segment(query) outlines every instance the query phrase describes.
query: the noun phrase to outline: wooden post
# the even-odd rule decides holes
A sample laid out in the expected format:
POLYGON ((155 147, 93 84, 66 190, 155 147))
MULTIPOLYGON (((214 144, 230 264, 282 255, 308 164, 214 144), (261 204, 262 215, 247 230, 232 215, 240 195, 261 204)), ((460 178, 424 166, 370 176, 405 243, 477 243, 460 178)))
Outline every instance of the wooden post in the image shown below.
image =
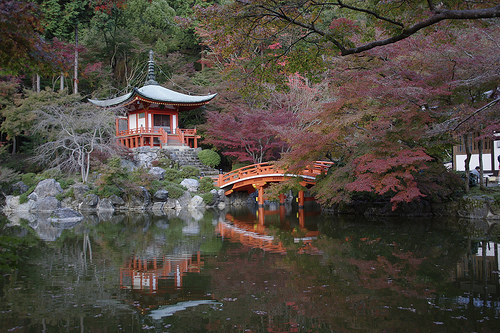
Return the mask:
POLYGON ((219 169, 219 172, 217 182, 217 187, 220 187, 222 183, 223 179, 223 174, 222 169, 219 169))
POLYGON ((259 205, 258 212, 258 222, 260 226, 264 226, 265 224, 265 210, 263 206, 261 208, 259 205))
POLYGON ((280 205, 284 205, 285 203, 285 194, 281 193, 282 194, 279 194, 280 205))
POLYGON ((262 186, 258 186, 258 207, 264 207, 264 187, 262 186))
POLYGON ((298 214, 299 224, 300 228, 305 228, 305 212, 303 208, 304 207, 300 208, 299 207, 298 214))
POLYGON ((304 204, 305 200, 304 191, 302 190, 301 189, 298 193, 298 205, 299 209, 304 208, 304 204))
POLYGON ((281 204, 279 209, 280 213, 280 221, 282 224, 285 220, 286 214, 286 209, 284 203, 282 206, 281 204))

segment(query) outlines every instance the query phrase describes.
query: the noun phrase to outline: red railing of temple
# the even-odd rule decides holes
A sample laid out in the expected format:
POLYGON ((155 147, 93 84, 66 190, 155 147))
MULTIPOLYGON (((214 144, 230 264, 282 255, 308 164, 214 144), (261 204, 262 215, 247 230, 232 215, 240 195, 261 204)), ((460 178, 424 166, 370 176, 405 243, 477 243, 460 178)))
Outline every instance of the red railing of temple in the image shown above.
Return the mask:
MULTIPOLYGON (((187 146, 191 146, 189 140, 192 139, 192 145, 197 149, 197 139, 200 137, 196 135, 197 131, 196 129, 183 129, 177 128, 174 132, 174 134, 169 134, 161 127, 139 127, 139 128, 117 131, 117 140, 123 140, 128 139, 135 140, 133 139, 139 140, 138 138, 142 137, 159 138, 162 144, 169 144, 169 136, 172 140, 173 138, 181 144, 187 146)), ((133 148, 144 145, 142 141, 138 141, 133 144, 129 144, 128 142, 122 141, 124 145, 130 148, 133 148)), ((152 140, 150 144, 146 144, 147 146, 151 145, 152 140)))
MULTIPOLYGON (((273 164, 266 162, 263 163, 255 164, 243 167, 224 174, 220 174, 215 184, 219 187, 223 187, 228 184, 253 177, 258 177, 268 175, 292 175, 287 173, 273 164)), ((316 176, 327 172, 328 170, 334 163, 325 161, 316 161, 310 166, 306 167, 303 171, 298 174, 298 176, 303 176, 315 178, 316 176)))
POLYGON ((160 130, 164 130, 162 128, 140 127, 139 128, 123 130, 117 132, 117 137, 126 136, 139 135, 143 134, 156 135, 160 135, 160 130))
MULTIPOLYGON (((161 133, 166 133, 162 127, 145 127, 141 126, 141 127, 133 129, 122 130, 117 132, 117 136, 124 136, 142 134, 152 134, 161 135, 161 133)), ((192 136, 196 135, 197 131, 197 129, 185 129, 177 128, 175 132, 178 135, 188 136, 192 136)))

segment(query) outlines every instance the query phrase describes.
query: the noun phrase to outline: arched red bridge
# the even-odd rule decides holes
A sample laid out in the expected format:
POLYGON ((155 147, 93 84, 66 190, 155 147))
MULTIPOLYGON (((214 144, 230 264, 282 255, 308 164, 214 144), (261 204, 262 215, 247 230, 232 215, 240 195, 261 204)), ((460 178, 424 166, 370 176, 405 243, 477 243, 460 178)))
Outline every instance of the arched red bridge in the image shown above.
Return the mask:
MULTIPOLYGON (((263 204, 263 190, 269 183, 280 182, 284 181, 292 177, 302 177, 301 185, 306 186, 310 186, 315 184, 317 176, 326 173, 333 164, 333 162, 317 161, 297 174, 291 174, 273 164, 267 162, 263 163, 255 164, 243 167, 221 175, 215 181, 215 185, 225 190, 226 195, 236 191, 245 191, 249 193, 259 190, 259 204, 263 204)), ((299 199, 301 194, 304 194, 299 192, 299 199)))

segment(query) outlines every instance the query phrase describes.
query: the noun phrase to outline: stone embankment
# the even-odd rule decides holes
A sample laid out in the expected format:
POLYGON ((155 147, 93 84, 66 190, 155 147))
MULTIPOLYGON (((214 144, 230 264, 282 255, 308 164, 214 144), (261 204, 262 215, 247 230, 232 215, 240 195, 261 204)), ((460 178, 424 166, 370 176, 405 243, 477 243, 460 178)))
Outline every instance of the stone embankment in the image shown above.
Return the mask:
POLYGON ((392 217, 450 217, 470 219, 482 219, 487 220, 491 223, 495 223, 500 221, 500 208, 495 203, 494 199, 486 195, 476 195, 472 196, 466 195, 461 198, 454 201, 443 203, 431 203, 425 200, 410 202, 412 203, 402 203, 398 205, 397 209, 392 210, 392 203, 388 202, 375 203, 373 202, 361 202, 357 201, 347 205, 338 205, 333 209, 329 213, 344 214, 354 214, 367 216, 392 217))
MULTIPOLYGON (((181 183, 187 190, 178 198, 170 198, 168 191, 161 189, 152 195, 143 187, 141 193, 124 198, 113 195, 107 198, 101 198, 95 194, 90 192, 90 187, 84 184, 75 184, 64 191, 55 179, 45 179, 38 184, 33 192, 27 197, 28 202, 20 203, 21 196, 7 195, 3 212, 12 220, 24 219, 31 222, 43 216, 53 222, 77 222, 83 218, 83 214, 124 212, 129 211, 151 211, 157 214, 165 214, 172 210, 180 210, 184 209, 201 210, 211 207, 224 210, 226 203, 224 190, 211 189, 212 200, 208 205, 198 193, 199 181, 195 179, 184 179, 181 183), (72 195, 64 196, 68 193, 72 195)), ((19 188, 23 188, 22 184, 15 184, 19 188)))

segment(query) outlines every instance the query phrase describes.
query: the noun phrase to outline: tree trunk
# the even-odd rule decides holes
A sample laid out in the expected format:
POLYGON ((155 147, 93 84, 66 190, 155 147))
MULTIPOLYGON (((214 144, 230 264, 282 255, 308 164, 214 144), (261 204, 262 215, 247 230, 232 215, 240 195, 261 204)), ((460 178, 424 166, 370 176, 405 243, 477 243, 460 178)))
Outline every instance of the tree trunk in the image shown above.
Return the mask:
POLYGON ((480 187, 481 189, 485 189, 484 179, 483 174, 483 139, 480 139, 478 143, 479 159, 480 175, 479 179, 480 183, 480 187))
POLYGON ((12 138, 12 155, 14 155, 15 154, 17 149, 17 143, 15 134, 12 138))
POLYGON ((471 152, 470 148, 468 144, 469 136, 468 134, 464 134, 463 137, 466 154, 465 165, 465 192, 468 193, 470 189, 469 185, 470 173, 470 168, 471 152))
POLYGON ((39 93, 40 93, 41 89, 40 76, 39 74, 36 74, 36 92, 39 93))
POLYGON ((78 23, 75 28, 75 51, 74 70, 74 81, 73 92, 76 96, 78 93, 78 23))
POLYGON ((60 79, 60 91, 64 90, 64 74, 65 73, 61 72, 60 79))

